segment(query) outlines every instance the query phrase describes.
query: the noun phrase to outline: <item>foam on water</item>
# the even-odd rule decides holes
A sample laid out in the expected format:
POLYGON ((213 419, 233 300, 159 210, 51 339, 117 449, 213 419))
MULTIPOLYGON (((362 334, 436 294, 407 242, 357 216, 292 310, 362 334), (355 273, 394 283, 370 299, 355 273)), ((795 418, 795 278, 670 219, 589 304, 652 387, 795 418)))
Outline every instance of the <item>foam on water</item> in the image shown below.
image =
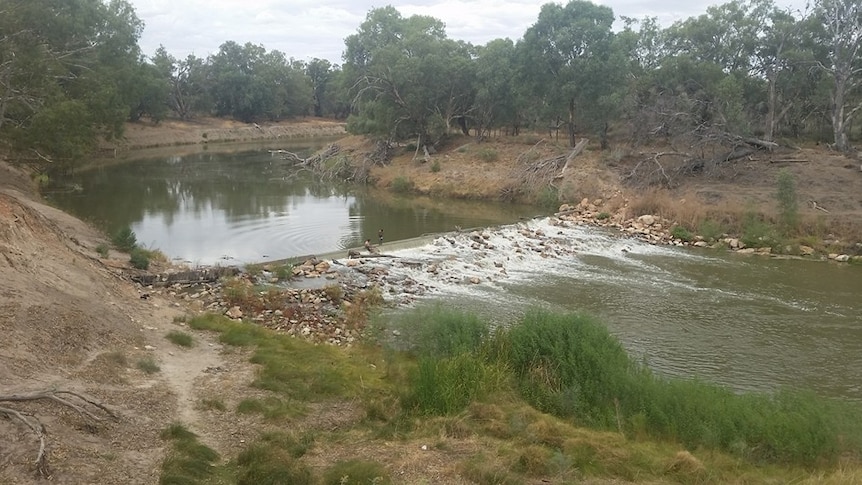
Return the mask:
MULTIPOLYGON (((550 217, 489 229, 443 235, 424 245, 391 253, 400 258, 422 262, 422 265, 393 265, 390 270, 394 280, 409 278, 424 286, 431 294, 474 296, 479 286, 499 290, 502 284, 514 284, 534 282, 538 279, 551 277, 586 278, 609 281, 626 278, 620 274, 629 273, 629 278, 647 274, 659 285, 691 285, 664 269, 647 261, 646 256, 664 256, 676 258, 700 258, 700 256, 670 247, 653 245, 612 233, 570 223, 550 217), (620 266, 624 270, 611 272, 596 267, 595 258, 601 258, 605 264, 620 266)), ((510 299, 511 295, 495 295, 490 291, 485 297, 496 297, 510 299)))

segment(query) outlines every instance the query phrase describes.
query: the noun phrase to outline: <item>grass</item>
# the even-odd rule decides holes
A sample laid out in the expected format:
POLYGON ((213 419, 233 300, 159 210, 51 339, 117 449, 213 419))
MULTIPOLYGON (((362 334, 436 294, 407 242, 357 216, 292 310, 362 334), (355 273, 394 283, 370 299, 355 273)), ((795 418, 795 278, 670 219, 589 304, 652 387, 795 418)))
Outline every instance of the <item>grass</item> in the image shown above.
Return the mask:
POLYGON ((199 442, 196 435, 181 424, 175 422, 161 433, 162 440, 171 441, 171 448, 166 458, 162 464, 162 471, 159 483, 164 485, 183 484, 193 484, 200 483, 213 475, 213 467, 219 456, 215 451, 199 442))
POLYGON ((480 160, 487 163, 496 162, 499 158, 499 153, 495 149, 488 147, 480 147, 476 152, 476 157, 480 160))
MULTIPOLYGON (((862 428, 858 407, 787 390, 771 394, 737 394, 705 382, 659 378, 630 357, 600 323, 581 315, 531 311, 510 326, 492 331, 490 323, 472 314, 441 306, 418 308, 382 322, 386 338, 345 350, 314 344, 212 314, 191 319, 189 327, 217 332, 222 343, 249 348, 258 369, 252 385, 261 390, 239 403, 235 411, 265 417, 258 439, 247 445, 229 462, 208 461, 205 452, 195 460, 185 460, 194 453, 171 451, 163 469, 163 476, 189 476, 205 462, 212 474, 193 483, 388 483, 390 466, 419 470, 426 465, 425 452, 452 464, 442 481, 460 479, 482 484, 576 483, 593 479, 653 483, 851 483, 862 476, 858 461, 862 428), (314 428, 300 423, 313 416, 311 402, 328 409, 332 401, 363 407, 359 420, 333 428, 328 420, 314 428), (281 429, 313 429, 312 434, 266 433, 273 425, 281 429), (398 329, 405 339, 392 342, 390 329, 398 329), (404 452, 427 444, 421 453, 404 452), (309 461, 305 454, 314 447, 314 458, 309 461)), ((179 440, 193 441, 181 428, 170 432, 179 440)))
POLYGON ((390 485, 392 481, 388 472, 383 465, 377 462, 357 459, 342 461, 337 462, 325 472, 323 479, 324 485, 366 485, 370 484, 379 485, 390 485))
POLYGON ((184 332, 173 330, 167 333, 165 337, 170 341, 176 345, 183 347, 189 348, 194 345, 194 341, 192 336, 184 332))
POLYGON ((153 374, 158 372, 161 370, 159 365, 155 361, 152 357, 144 357, 146 358, 139 359, 136 364, 137 368, 147 374, 153 374))
POLYGON ((197 408, 203 410, 207 410, 226 411, 227 407, 222 399, 212 398, 205 399, 201 399, 198 403, 197 408))
MULTIPOLYGON (((334 397, 359 397, 362 391, 360 382, 375 382, 367 366, 359 364, 361 357, 329 346, 321 346, 283 334, 278 334, 250 323, 232 321, 220 315, 203 315, 189 320, 189 328, 220 332, 219 340, 226 345, 255 347, 251 362, 261 365, 252 386, 271 391, 293 403, 319 402, 334 397)), ((255 409, 261 409, 258 404, 250 404, 255 409)))

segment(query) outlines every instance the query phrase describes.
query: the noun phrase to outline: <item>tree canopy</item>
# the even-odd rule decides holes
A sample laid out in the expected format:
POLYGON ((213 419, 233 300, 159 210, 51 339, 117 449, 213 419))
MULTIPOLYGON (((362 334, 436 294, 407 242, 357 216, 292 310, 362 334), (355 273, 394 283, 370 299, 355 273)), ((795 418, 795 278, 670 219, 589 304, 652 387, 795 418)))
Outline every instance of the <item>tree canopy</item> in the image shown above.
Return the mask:
POLYGON ((483 137, 493 133, 517 134, 525 129, 562 133, 571 145, 580 137, 596 137, 607 147, 611 136, 637 144, 657 139, 719 140, 743 136, 769 141, 781 137, 806 137, 830 142, 838 150, 848 150, 860 136, 857 118, 862 108, 862 10, 856 0, 816 0, 810 10, 796 13, 779 7, 771 0, 736 0, 709 7, 705 13, 663 27, 653 18, 618 18, 610 8, 583 0, 546 4, 520 39, 496 39, 480 46, 450 38, 441 20, 423 15, 404 16, 393 6, 371 9, 354 34, 346 37, 342 66, 318 58, 306 62, 255 43, 226 40, 214 55, 177 59, 162 47, 146 58, 137 43, 144 26, 127 0, 7 0, 0 5, 0 141, 4 150, 37 159, 74 162, 90 153, 100 139, 120 136, 125 121, 222 116, 253 123, 308 115, 347 118, 349 131, 390 140, 416 140, 430 146, 454 130, 483 137))

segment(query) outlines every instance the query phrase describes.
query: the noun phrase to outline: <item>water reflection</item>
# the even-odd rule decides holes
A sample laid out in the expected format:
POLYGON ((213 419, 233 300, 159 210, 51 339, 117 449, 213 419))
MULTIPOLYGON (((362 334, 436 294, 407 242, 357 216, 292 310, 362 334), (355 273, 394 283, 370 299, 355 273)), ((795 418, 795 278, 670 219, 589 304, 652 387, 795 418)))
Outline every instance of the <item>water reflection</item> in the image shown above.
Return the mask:
MULTIPOLYGON (((536 210, 529 207, 458 201, 432 201, 428 199, 404 197, 347 186, 327 184, 314 179, 308 172, 262 148, 233 153, 196 153, 184 155, 168 155, 91 168, 74 175, 67 183, 77 183, 85 189, 79 193, 54 194, 51 198, 58 206, 112 233, 128 225, 134 230, 141 244, 162 250, 171 257, 199 264, 212 264, 221 261, 246 262, 328 252, 361 245, 365 238, 377 239, 378 230, 382 228, 388 241, 409 238, 428 233, 453 230, 456 226, 469 227, 511 223, 520 217, 536 215, 536 210)), ((281 147, 304 156, 321 147, 322 140, 281 147)))

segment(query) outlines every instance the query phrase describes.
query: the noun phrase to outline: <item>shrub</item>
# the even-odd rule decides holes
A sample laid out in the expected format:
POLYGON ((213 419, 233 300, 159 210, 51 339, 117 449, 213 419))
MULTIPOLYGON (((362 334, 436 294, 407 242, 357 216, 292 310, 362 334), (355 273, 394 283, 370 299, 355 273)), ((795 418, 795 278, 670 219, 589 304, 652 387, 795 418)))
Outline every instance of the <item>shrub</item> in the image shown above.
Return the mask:
POLYGON ((559 194, 557 189, 551 187, 547 187, 542 189, 537 196, 537 201, 538 205, 544 208, 549 209, 555 209, 559 207, 559 194))
POLYGON ((700 224, 698 228, 698 232, 706 241, 714 242, 720 239, 725 232, 720 223, 711 219, 705 219, 700 224))
POLYGON ((740 239, 747 247, 776 247, 780 245, 775 233, 774 227, 757 214, 752 211, 748 211, 743 215, 742 228, 742 233, 740 239))
POLYGON ((610 218, 611 216, 611 214, 607 212, 600 212, 596 217, 597 220, 605 220, 610 218))
POLYGON ((135 248, 131 250, 130 257, 130 263, 134 268, 142 270, 148 270, 150 262, 150 257, 148 252, 140 248, 135 248))
POLYGON ((128 226, 119 230, 112 238, 112 242, 117 249, 126 252, 132 251, 137 245, 137 241, 136 234, 128 226))
POLYGON ((463 353, 476 352, 489 335, 489 325, 474 314, 466 313, 456 309, 439 305, 421 307, 400 316, 393 324, 399 328, 412 350, 424 357, 441 358, 452 357, 463 353))
POLYGON ((347 461, 340 461, 336 463, 325 472, 323 481, 325 485, 366 485, 370 484, 379 485, 387 485, 392 483, 390 476, 382 464, 377 462, 356 459, 347 461))
POLYGON ((95 250, 99 255, 102 258, 107 258, 109 254, 109 246, 105 243, 100 243, 100 244, 96 246, 95 250))
POLYGON ((677 225, 672 228, 670 232, 673 238, 683 241, 688 242, 693 241, 694 236, 689 230, 682 226, 677 225))
POLYGON ((440 172, 441 168, 441 165, 439 161, 435 159, 431 164, 430 166, 430 170, 433 174, 434 173, 440 172))
POLYGON ((412 191, 414 187, 413 181, 406 177, 402 176, 398 176, 393 179, 390 186, 391 191, 397 193, 407 193, 412 191))
POLYGON ((488 147, 482 147, 477 151, 476 155, 480 160, 488 163, 497 161, 499 158, 499 154, 495 149, 488 147))
POLYGON ((783 168, 779 173, 777 180, 777 189, 776 198, 778 202, 779 210, 779 219, 783 230, 787 235, 794 230, 798 225, 799 221, 797 196, 795 179, 791 173, 783 168))
POLYGON ((192 336, 184 332, 174 330, 169 332, 166 336, 167 339, 173 343, 179 346, 186 347, 193 347, 193 340, 192 336))

